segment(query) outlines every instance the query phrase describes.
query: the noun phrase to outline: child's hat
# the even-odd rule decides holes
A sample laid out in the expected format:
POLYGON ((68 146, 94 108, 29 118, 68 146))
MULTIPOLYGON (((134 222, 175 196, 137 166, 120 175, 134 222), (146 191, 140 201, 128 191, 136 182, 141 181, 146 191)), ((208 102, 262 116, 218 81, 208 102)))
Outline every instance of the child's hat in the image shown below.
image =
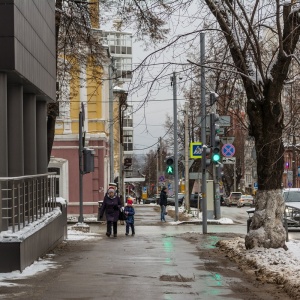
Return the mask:
POLYGON ((133 204, 133 200, 132 199, 128 199, 127 202, 127 204, 133 204))

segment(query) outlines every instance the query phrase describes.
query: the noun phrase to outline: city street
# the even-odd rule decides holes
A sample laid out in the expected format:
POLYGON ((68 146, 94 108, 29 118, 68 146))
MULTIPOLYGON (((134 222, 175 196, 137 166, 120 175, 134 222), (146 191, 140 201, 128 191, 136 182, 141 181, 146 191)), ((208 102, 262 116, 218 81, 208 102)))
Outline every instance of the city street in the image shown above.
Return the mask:
POLYGON ((1 287, 0 298, 5 299, 51 300, 62 299, 142 299, 146 300, 159 299, 173 300, 216 299, 291 299, 276 285, 259 283, 253 275, 244 273, 219 250, 215 245, 218 240, 244 235, 246 231, 244 213, 246 209, 239 209, 232 207, 222 209, 222 217, 235 216, 241 224, 229 225, 208 225, 208 234, 202 235, 202 225, 197 224, 181 225, 171 225, 172 218, 167 216, 167 223, 161 223, 158 207, 150 205, 136 205, 136 233, 134 237, 125 235, 125 225, 118 225, 118 238, 109 238, 105 237, 106 225, 98 223, 90 224, 91 230, 97 237, 87 240, 68 240, 56 248, 53 252, 53 260, 58 267, 22 280, 11 280, 12 286, 1 287))

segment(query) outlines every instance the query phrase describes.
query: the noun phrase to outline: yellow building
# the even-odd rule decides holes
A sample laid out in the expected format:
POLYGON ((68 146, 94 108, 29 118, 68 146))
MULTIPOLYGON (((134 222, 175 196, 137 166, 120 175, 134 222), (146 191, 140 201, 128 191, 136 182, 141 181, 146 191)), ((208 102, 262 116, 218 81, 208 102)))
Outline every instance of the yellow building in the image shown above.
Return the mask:
POLYGON ((103 68, 93 65, 93 58, 87 52, 85 61, 73 62, 68 77, 60 91, 59 115, 56 122, 55 139, 49 169, 58 173, 57 195, 68 200, 68 214, 75 214, 79 212, 79 136, 79 114, 81 110, 83 115, 84 146, 94 151, 94 172, 83 175, 83 206, 84 214, 92 214, 98 212, 98 201, 103 200, 109 182, 113 181, 119 174, 119 112, 119 94, 111 96, 109 92, 116 80, 110 80, 109 73, 110 56, 114 56, 116 61, 116 72, 113 78, 118 74, 119 84, 125 81, 131 75, 127 66, 129 62, 131 67, 131 46, 131 35, 118 32, 107 32, 100 30, 99 25, 98 10, 93 10, 91 22, 93 28, 92 32, 107 49, 107 63, 103 63, 103 68), (110 178, 110 138, 114 139, 114 151, 113 178, 110 178), (113 100, 113 116, 111 121, 109 106, 110 100, 113 100), (115 125, 113 137, 109 136, 111 123, 115 125), (123 48, 121 44, 127 43, 123 48), (130 35, 130 43, 127 42, 130 35), (95 78, 94 74, 100 74, 95 78))

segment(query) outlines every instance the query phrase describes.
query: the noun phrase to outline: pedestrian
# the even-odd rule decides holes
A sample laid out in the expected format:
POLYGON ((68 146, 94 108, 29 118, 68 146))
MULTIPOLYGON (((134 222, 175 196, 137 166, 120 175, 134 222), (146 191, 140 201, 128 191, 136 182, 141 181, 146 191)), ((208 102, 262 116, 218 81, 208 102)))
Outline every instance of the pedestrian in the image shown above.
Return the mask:
POLYGON ((126 231, 125 235, 127 236, 129 233, 129 228, 131 228, 132 236, 136 235, 135 234, 134 219, 135 211, 132 205, 133 203, 132 199, 128 199, 127 201, 127 205, 124 209, 124 212, 127 218, 126 219, 126 231))
POLYGON ((120 199, 116 194, 114 189, 113 188, 109 188, 107 193, 104 198, 103 203, 100 210, 100 219, 101 219, 105 211, 107 223, 107 230, 106 234, 109 238, 112 233, 112 226, 113 228, 113 233, 114 237, 117 237, 117 224, 119 217, 119 213, 122 206, 121 200, 120 199))
POLYGON ((160 194, 160 199, 161 215, 161 221, 162 221, 166 222, 165 218, 167 202, 167 194, 166 192, 167 188, 165 187, 163 187, 160 194))

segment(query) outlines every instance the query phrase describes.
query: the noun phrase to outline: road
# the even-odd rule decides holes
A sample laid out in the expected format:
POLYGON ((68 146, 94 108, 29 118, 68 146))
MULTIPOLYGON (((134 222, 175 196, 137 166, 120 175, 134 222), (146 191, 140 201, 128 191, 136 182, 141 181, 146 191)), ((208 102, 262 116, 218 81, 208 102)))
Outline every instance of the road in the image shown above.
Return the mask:
POLYGON ((215 245, 218 240, 245 235, 246 227, 244 223, 243 209, 225 208, 229 215, 235 215, 241 219, 241 224, 233 225, 208 225, 208 234, 202 235, 202 226, 198 224, 180 225, 171 225, 172 218, 167 216, 167 223, 160 222, 159 207, 148 205, 137 205, 136 210, 136 233, 134 237, 125 235, 125 226, 118 225, 118 238, 107 238, 105 234, 106 224, 90 224, 92 232, 99 235, 96 239, 81 241, 68 240, 52 251, 57 268, 20 281, 11 280, 13 286, 7 287, 2 287, 0 291, 0 298, 6 299, 39 300, 73 300, 116 299, 145 300, 161 299, 168 300, 193 300, 197 299, 222 300, 241 299, 245 300, 272 299, 291 299, 276 285, 259 283, 251 274, 244 273, 218 249, 215 245))

